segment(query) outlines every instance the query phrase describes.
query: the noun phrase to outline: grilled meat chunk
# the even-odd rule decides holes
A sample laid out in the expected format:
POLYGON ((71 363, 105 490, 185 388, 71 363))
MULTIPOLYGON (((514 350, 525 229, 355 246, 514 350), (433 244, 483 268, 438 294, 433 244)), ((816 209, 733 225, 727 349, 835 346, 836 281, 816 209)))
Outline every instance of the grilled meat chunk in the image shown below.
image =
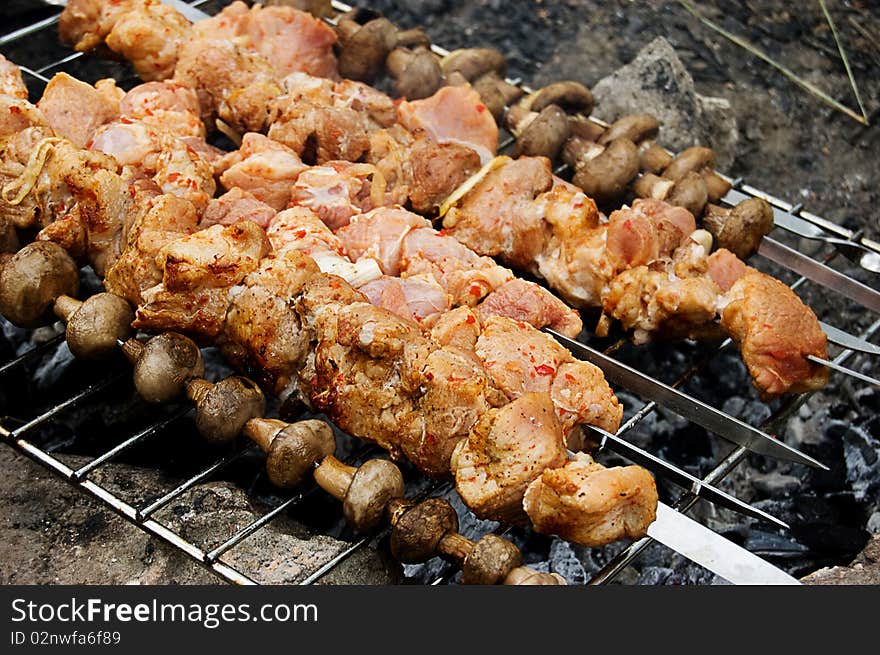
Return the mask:
POLYGON ((501 407, 484 413, 473 427, 467 439, 458 445, 452 455, 451 463, 456 477, 456 488, 464 501, 478 517, 520 523, 523 518, 523 496, 527 487, 547 469, 562 466, 567 459, 562 429, 548 393, 525 393, 517 399, 501 407))
POLYGON ((220 166, 222 170, 219 181, 228 190, 238 188, 251 193, 254 197, 270 206, 276 211, 281 211, 287 207, 290 201, 292 188, 299 175, 308 168, 294 151, 278 142, 257 133, 249 132, 243 136, 241 147, 225 156, 220 166))
POLYGON ((23 80, 20 68, 15 64, 6 59, 3 55, 0 55, 0 95, 4 95, 24 100, 28 100, 28 90, 23 80))
POLYGON ((467 146, 478 153, 483 163, 489 161, 494 155, 498 146, 498 128, 491 113, 482 102, 478 93, 469 86, 449 86, 441 88, 431 96, 422 100, 408 101, 404 100, 398 106, 398 121, 410 131, 421 130, 437 143, 455 142, 467 146))
POLYGON ((494 384, 512 400, 530 392, 544 392, 551 395, 563 431, 566 436, 578 425, 583 423, 595 425, 611 432, 617 431, 624 410, 605 381, 601 369, 576 359, 554 339, 525 323, 496 316, 487 319, 473 350, 480 359, 494 384))
POLYGON ((68 139, 78 148, 85 148, 95 130, 102 125, 116 119, 120 112, 118 100, 114 103, 108 96, 87 83, 79 81, 65 73, 57 73, 48 83, 37 105, 56 134, 68 139))
MULTIPOLYGON (((744 361, 755 384, 761 391, 770 396, 789 392, 794 393, 818 389, 827 384, 829 372, 827 368, 809 361, 806 356, 811 354, 822 358, 826 357, 826 337, 813 312, 790 288, 779 281, 750 267, 745 267, 742 276, 735 281, 722 299, 721 323, 727 332, 740 346, 744 361)), ((736 257, 724 249, 713 254, 712 258, 736 257)))
POLYGON ((603 545, 622 538, 638 538, 645 535, 648 527, 655 519, 658 499, 655 482, 647 470, 637 466, 607 468, 593 461, 589 455, 579 453, 562 468, 548 468, 529 485, 524 497, 523 506, 536 530, 546 534, 554 534, 573 542, 590 547, 603 545))

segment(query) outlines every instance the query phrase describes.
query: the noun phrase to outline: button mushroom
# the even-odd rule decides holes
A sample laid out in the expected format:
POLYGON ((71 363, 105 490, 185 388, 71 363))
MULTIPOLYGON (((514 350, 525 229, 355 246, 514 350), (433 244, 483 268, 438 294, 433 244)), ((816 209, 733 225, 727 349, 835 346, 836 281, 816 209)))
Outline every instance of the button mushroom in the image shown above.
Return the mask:
POLYGON ((401 562, 410 563, 424 562, 436 555, 461 566, 463 584, 500 584, 518 567, 522 565, 522 555, 518 548, 509 541, 493 534, 484 535, 481 539, 475 542, 458 533, 458 517, 449 502, 443 499, 431 498, 414 505, 406 500, 391 504, 391 520, 392 524, 391 551, 401 562))
POLYGON ((772 207, 761 198, 750 198, 742 201, 730 209, 711 204, 707 206, 702 222, 704 227, 714 236, 719 246, 729 250, 743 261, 756 252, 760 244, 761 239, 773 229, 774 221, 772 207))
POLYGON ((672 156, 654 141, 661 126, 655 117, 645 114, 625 115, 611 124, 598 140, 600 144, 605 145, 618 138, 627 138, 639 147, 639 156, 640 170, 644 172, 659 173, 672 162, 672 156))
POLYGON ((362 22, 364 12, 350 12, 340 18, 336 29, 338 37, 338 66, 341 77, 372 83, 383 71, 387 57, 397 42, 397 29, 390 21, 383 17, 375 17, 362 22))
POLYGON ((429 498, 409 508, 404 507, 398 512, 394 503, 389 506, 392 519, 392 528, 390 546, 392 554, 402 563, 417 563, 425 561, 439 555, 438 547, 444 536, 458 531, 458 518, 454 509, 447 500, 436 498, 429 498))
POLYGON ((525 566, 521 566, 512 570, 504 580, 504 585, 566 585, 567 583, 563 577, 556 573, 546 573, 540 572, 525 566))
POLYGON ((708 193, 704 178, 698 173, 692 171, 675 181, 649 173, 642 175, 633 186, 633 190, 636 196, 643 198, 652 198, 666 201, 673 205, 683 207, 696 216, 702 214, 708 200, 708 193))
POLYGON ((64 249, 52 242, 37 241, 27 245, 6 261, 0 273, 0 313, 16 326, 28 328, 36 327, 51 321, 53 302, 61 295, 75 296, 79 288, 79 269, 64 249))
POLYGON ((243 430, 244 434, 256 443, 267 456, 266 470, 270 480, 277 487, 288 489, 297 486, 312 468, 335 451, 335 440, 332 429, 323 421, 313 419, 290 423, 274 419, 253 418, 246 422, 243 430))
POLYGON ((327 455, 314 472, 315 479, 318 484, 336 498, 343 501, 343 512, 350 524, 359 532, 368 532, 377 526, 385 515, 387 504, 393 499, 402 498, 404 493, 404 483, 402 475, 398 467, 388 460, 377 459, 369 460, 357 468, 346 465, 331 455, 327 455))
POLYGON ((691 172, 699 173, 705 180, 709 202, 715 203, 731 189, 730 184, 714 171, 715 156, 712 150, 706 147, 694 146, 679 153, 663 171, 663 176, 676 182, 691 172))
POLYGON ((145 343, 132 338, 126 341, 122 347, 123 352, 134 365, 134 382, 137 392, 148 402, 158 403, 170 401, 181 394, 187 381, 204 374, 204 365, 199 348, 191 339, 177 333, 167 332, 154 337, 145 343))
POLYGON ((108 293, 98 293, 83 301, 64 295, 57 297, 54 306, 55 314, 67 323, 66 332, 66 340, 69 348, 76 357, 86 359, 104 359, 115 353, 119 343, 130 338, 134 332, 131 325, 134 319, 134 313, 128 302, 121 297, 108 293))
POLYGON ((516 138, 516 144, 514 148, 514 156, 542 156, 554 159, 569 136, 570 132, 568 117, 562 109, 555 105, 549 105, 543 108, 539 113, 530 111, 521 105, 516 105, 510 109, 507 115, 507 125, 516 138))
POLYGON ((223 443, 235 439, 250 419, 261 416, 265 411, 266 402, 264 395, 258 386, 248 378, 237 376, 230 376, 216 383, 212 383, 202 378, 194 378, 186 384, 187 397, 196 404, 196 427, 201 436, 210 442, 223 443))
POLYGON ((394 85, 397 95, 412 100, 422 99, 431 96, 439 89, 443 81, 442 71, 437 57, 426 47, 421 45, 413 48, 399 46, 392 50, 386 60, 386 68, 395 81, 394 85))
POLYGON ((594 106, 594 98, 589 88, 578 82, 569 80, 552 83, 544 87, 540 90, 530 95, 527 101, 528 108, 535 112, 539 112, 549 105, 556 105, 569 114, 579 114, 587 117, 591 112, 594 106))
POLYGON ((639 172, 639 156, 638 149, 633 142, 625 138, 620 138, 611 142, 604 150, 592 143, 589 154, 599 148, 599 154, 590 158, 584 153, 573 153, 572 157, 578 165, 572 181, 599 205, 607 205, 621 198, 625 193, 630 183, 639 172))

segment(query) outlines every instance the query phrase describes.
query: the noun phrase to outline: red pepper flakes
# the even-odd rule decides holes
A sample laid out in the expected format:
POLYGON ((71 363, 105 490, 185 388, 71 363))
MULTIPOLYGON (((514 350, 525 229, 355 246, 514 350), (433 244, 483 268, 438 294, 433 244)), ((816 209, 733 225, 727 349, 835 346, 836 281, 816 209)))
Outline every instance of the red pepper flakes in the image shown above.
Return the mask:
POLYGON ((340 284, 338 280, 332 279, 331 278, 330 283, 331 288, 336 289, 340 288, 340 284))
POLYGON ((474 324, 476 321, 475 317, 474 316, 469 314, 466 318, 466 323, 470 324, 474 324))
POLYGON ((487 109, 485 105, 481 104, 477 104, 476 106, 476 110, 481 113, 485 111, 487 109))
POLYGON ((480 297, 482 294, 482 290, 480 286, 475 284, 470 287, 469 291, 470 295, 472 295, 476 297, 480 297))
POLYGON ((9 107, 9 109, 10 113, 17 114, 21 114, 22 112, 21 108, 13 105, 9 107))
POLYGON ((172 182, 176 182, 181 178, 180 174, 175 172, 176 173, 170 173, 167 177, 168 181, 174 183, 172 182))
POLYGON ((576 380, 576 378, 570 374, 565 374, 564 377, 568 382, 574 383, 576 380))
POLYGON ((429 371, 430 372, 426 372, 426 377, 429 381, 433 381, 434 379, 434 375, 429 371))
POLYGON ((535 371, 540 375, 551 375, 555 374, 555 369, 551 366, 544 364, 542 364, 536 367, 535 366, 535 371))

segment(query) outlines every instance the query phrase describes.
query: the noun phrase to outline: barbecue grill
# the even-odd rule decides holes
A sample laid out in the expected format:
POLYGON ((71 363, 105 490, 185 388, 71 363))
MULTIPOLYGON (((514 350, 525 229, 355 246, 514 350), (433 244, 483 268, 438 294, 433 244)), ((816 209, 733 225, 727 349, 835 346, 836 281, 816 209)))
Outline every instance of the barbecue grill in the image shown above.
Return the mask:
MULTIPOLYGON (((233 466, 248 469, 252 477, 258 476, 259 464, 248 457, 255 448, 239 443, 234 449, 220 453, 204 448, 190 454, 197 467, 179 485, 156 498, 130 497, 95 482, 93 474, 108 463, 144 451, 170 431, 182 426, 192 409, 185 401, 158 413, 133 433, 115 435, 115 444, 74 469, 55 454, 58 445, 38 436, 56 419, 68 412, 106 407, 107 398, 125 384, 129 369, 122 365, 110 365, 97 372, 80 367, 77 387, 67 379, 45 394, 52 399, 51 405, 0 419, 0 437, 7 444, 97 500, 140 529, 174 547, 227 582, 256 585, 255 571, 242 570, 224 560, 224 555, 275 520, 306 502, 315 486, 304 488, 287 497, 269 497, 269 509, 249 524, 229 534, 219 525, 212 547, 198 546, 156 516, 173 502, 182 502, 188 491, 205 481, 228 477, 233 466)), ((0 47, 10 60, 20 64, 32 94, 37 94, 54 73, 64 71, 90 82, 111 75, 126 87, 138 82, 128 66, 86 55, 73 54, 57 41, 57 15, 42 19, 0 37, 0 47), (40 58, 22 61, 15 52, 26 39, 29 53, 40 51, 40 58)), ((841 254, 880 252, 877 244, 864 240, 859 232, 854 232, 738 180, 732 180, 734 193, 763 198, 775 208, 777 227, 788 221, 829 244, 818 260, 833 267, 841 254)), ((739 445, 715 462, 715 466, 676 497, 666 498, 676 511, 685 513, 744 461, 750 450, 739 445)), ((677 389, 708 369, 714 359, 730 347, 729 340, 720 345, 697 350, 686 345, 676 347, 680 360, 690 358, 676 379, 665 383, 677 389)), ((0 377, 5 387, 30 364, 63 345, 63 332, 0 364, 0 377)), ((640 407, 628 406, 624 421, 616 435, 595 435, 601 450, 611 446, 610 438, 629 443, 635 430, 663 404, 647 396, 640 407)), ((618 550, 588 583, 609 584, 653 542, 647 536, 618 550)), ((349 546, 302 578, 302 584, 314 584, 358 551, 380 543, 388 531, 351 541, 349 546)), ((785 422, 806 400, 805 393, 774 404, 772 414, 757 427, 772 434, 783 431, 785 422)), ((443 495, 451 490, 447 483, 426 481, 410 470, 410 483, 424 495, 443 495)), ((613 358, 627 350, 626 341, 607 342, 585 341, 613 358)), ((834 357, 832 364, 846 365, 860 354, 845 348, 834 357)), ((453 582, 455 571, 446 566, 430 579, 435 583, 453 582)), ((68 447, 87 442, 91 436, 81 429, 60 446, 68 447)), ((212 14, 226 3, 197 1, 190 4, 212 14)), ((857 337, 868 340, 880 329, 878 319, 857 337)), ((350 448, 349 462, 360 461, 370 449, 350 448)), ((636 373, 646 383, 658 381, 646 368, 636 373)), ((791 283, 793 290, 811 284, 804 276, 791 283)), ((512 136, 501 140, 501 152, 513 146, 512 136)), ((341 13, 351 8, 336 1, 333 8, 341 13)), ((496 532, 508 534, 517 530, 498 526, 496 532)), ((284 552, 266 554, 266 558, 284 558, 284 552)), ((664 470, 651 467, 661 482, 664 470)), ((442 48, 432 46, 437 54, 446 54, 442 48)))

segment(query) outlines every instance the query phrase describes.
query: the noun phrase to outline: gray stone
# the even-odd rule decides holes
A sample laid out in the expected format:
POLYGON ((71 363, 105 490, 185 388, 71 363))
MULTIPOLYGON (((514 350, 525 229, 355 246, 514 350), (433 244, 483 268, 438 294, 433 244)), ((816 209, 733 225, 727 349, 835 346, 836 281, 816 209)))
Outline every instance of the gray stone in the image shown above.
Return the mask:
POLYGON ((836 585, 875 585, 880 584, 880 535, 874 535, 863 550, 850 565, 821 569, 803 578, 802 582, 807 584, 836 585))
MULTIPOLYGON (((0 508, 0 584, 216 584, 220 579, 183 554, 137 528, 96 501, 5 446, 0 446, 0 508)), ((221 559, 257 580, 268 584, 297 582, 348 547, 348 542, 310 533, 303 525, 281 516, 226 553, 221 559)), ((259 516, 266 510, 254 507, 244 492, 226 483, 211 483, 197 486, 155 515, 157 519, 203 548, 212 547, 259 516)), ((157 497, 182 482, 155 470, 109 463, 95 472, 91 478, 126 499, 137 501, 157 497)), ((399 569, 371 546, 360 549, 320 582, 335 584, 396 583, 399 569)), ((65 455, 59 458, 75 468, 89 460, 65 455)))
POLYGON ((661 36, 642 48, 634 60, 598 82, 592 89, 597 103, 595 115, 610 122, 629 113, 646 113, 654 115, 661 123, 659 142, 675 152, 694 145, 704 145, 715 149, 718 170, 728 169, 734 161, 738 136, 736 121, 729 102, 725 98, 703 97, 695 91, 694 82, 671 45, 661 36))

